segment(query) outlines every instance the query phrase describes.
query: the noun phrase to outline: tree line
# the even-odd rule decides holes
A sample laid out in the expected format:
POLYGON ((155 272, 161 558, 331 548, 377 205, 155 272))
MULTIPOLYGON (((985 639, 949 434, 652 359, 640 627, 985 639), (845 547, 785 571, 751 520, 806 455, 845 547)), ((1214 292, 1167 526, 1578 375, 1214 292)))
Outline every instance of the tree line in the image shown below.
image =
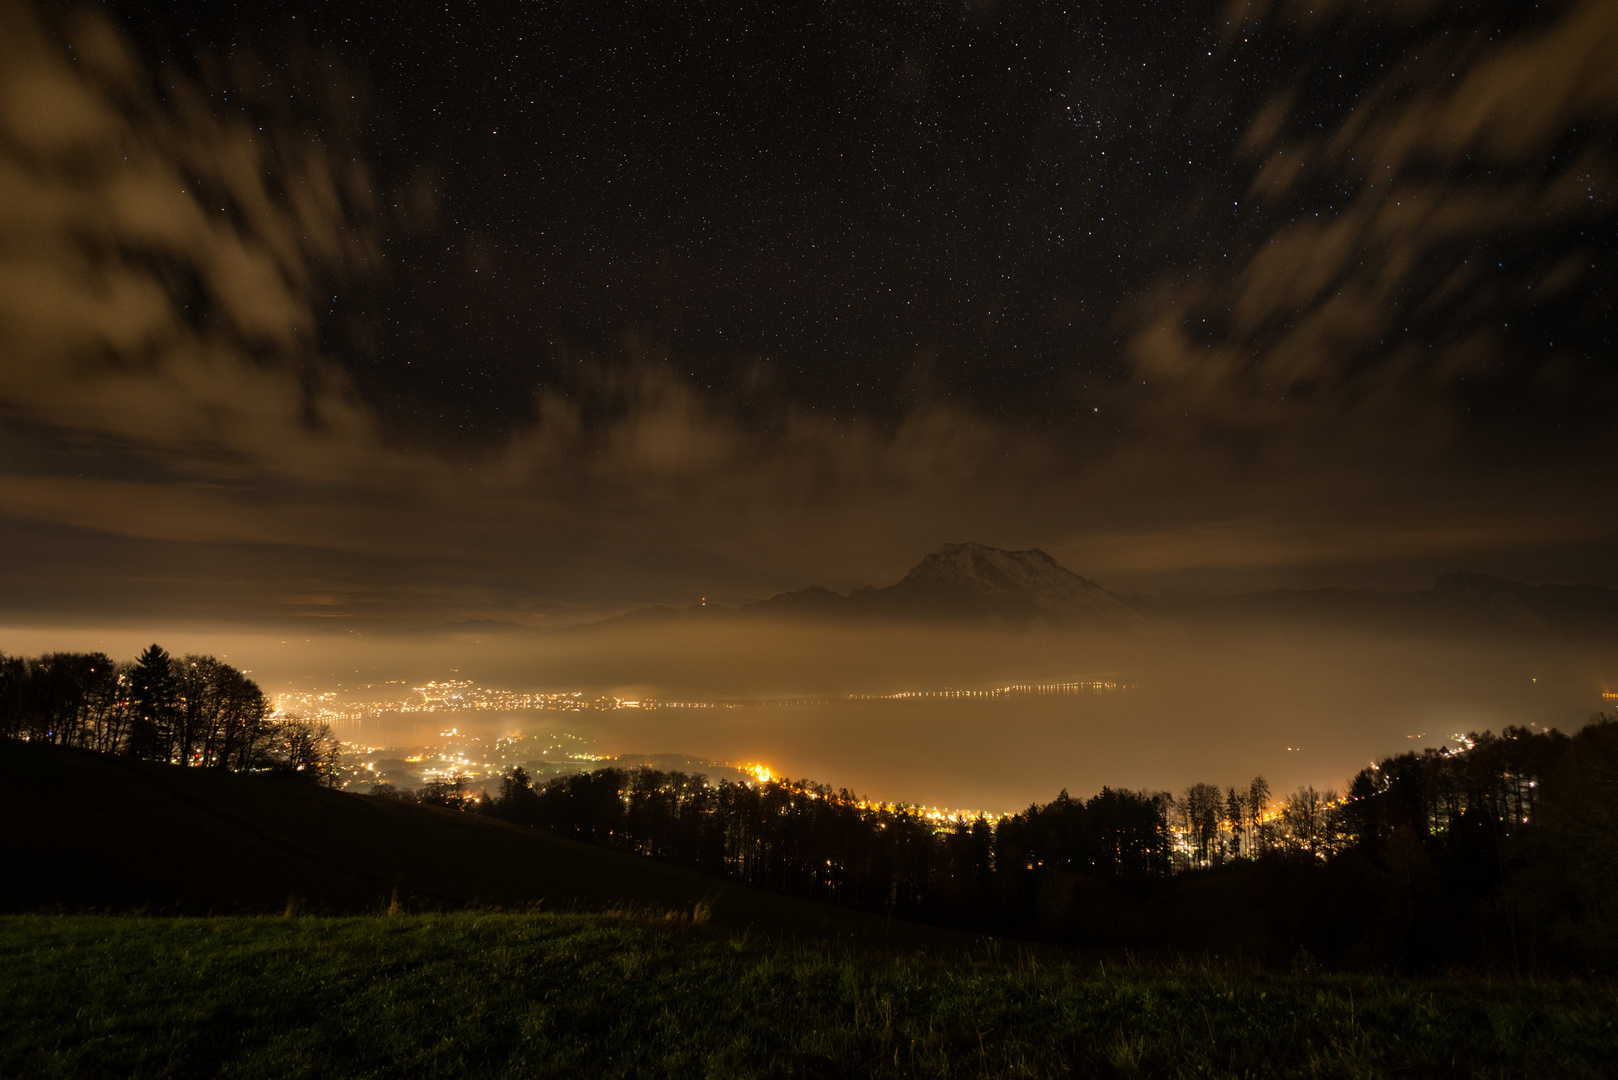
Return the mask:
POLYGON ((155 643, 132 661, 120 662, 103 653, 56 652, 30 658, 0 654, 0 736, 187 766, 246 772, 267 772, 330 784, 334 777, 341 748, 327 725, 298 718, 276 718, 260 687, 240 670, 212 656, 195 654, 173 657, 155 643))
POLYGON ((1517 727, 1467 736, 1458 747, 1393 755, 1356 773, 1341 793, 1306 787, 1275 801, 1263 776, 1240 788, 1195 783, 1179 794, 1106 788, 1086 800, 1068 794, 1005 817, 937 821, 910 807, 872 803, 808 780, 740 784, 648 768, 607 768, 535 784, 521 767, 508 771, 496 795, 473 795, 462 782, 441 781, 417 793, 420 801, 477 811, 568 837, 676 863, 759 887, 883 914, 966 929, 1078 942, 1198 945, 1232 940, 1232 922, 1249 927, 1234 938, 1261 954, 1299 954, 1331 962, 1420 967, 1487 956, 1500 963, 1616 966, 1618 957, 1618 723, 1599 713, 1576 735, 1517 727))

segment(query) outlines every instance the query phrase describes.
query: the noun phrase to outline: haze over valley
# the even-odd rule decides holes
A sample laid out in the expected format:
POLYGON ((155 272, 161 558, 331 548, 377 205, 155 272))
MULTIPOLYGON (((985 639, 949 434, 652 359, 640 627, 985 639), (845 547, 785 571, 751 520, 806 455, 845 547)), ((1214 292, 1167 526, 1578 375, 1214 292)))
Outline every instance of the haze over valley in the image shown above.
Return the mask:
POLYGON ((706 766, 764 764, 779 775, 829 782, 882 801, 999 812, 1015 810, 1059 790, 1094 791, 1106 786, 1175 791, 1197 782, 1240 783, 1259 773, 1283 792, 1305 784, 1331 791, 1380 754, 1456 745, 1455 736, 1513 725, 1569 728, 1611 702, 1618 675, 1610 644, 1618 627, 1618 595, 1606 590, 1539 590, 1491 579, 1449 580, 1430 590, 1235 594, 1224 598, 1115 595, 1037 552, 1011 552, 972 544, 945 546, 894 585, 841 595, 813 588, 733 609, 713 603, 651 608, 554 631, 496 622, 292 637, 275 634, 146 630, 39 632, 36 640, 132 655, 156 635, 173 652, 206 651, 243 664, 285 713, 330 721, 339 737, 358 746, 414 750, 450 742, 444 731, 488 743, 517 734, 572 736, 581 760, 671 754, 706 766), (415 688, 452 681, 469 684, 462 692, 422 694, 415 688))

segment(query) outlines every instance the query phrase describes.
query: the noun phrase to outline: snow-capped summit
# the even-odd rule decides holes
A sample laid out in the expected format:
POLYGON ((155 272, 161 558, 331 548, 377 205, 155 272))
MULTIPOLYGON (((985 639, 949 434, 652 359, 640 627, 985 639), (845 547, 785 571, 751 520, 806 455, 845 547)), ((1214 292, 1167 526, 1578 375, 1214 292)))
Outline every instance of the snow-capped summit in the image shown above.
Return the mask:
POLYGON ((780 595, 753 606, 749 610, 779 614, 867 614, 891 617, 944 617, 993 618, 1020 625, 1037 621, 1124 624, 1139 621, 1136 613, 1109 591, 1063 567, 1042 550, 1008 551, 973 542, 948 544, 923 558, 899 583, 883 588, 855 589, 845 596, 817 587, 780 595))

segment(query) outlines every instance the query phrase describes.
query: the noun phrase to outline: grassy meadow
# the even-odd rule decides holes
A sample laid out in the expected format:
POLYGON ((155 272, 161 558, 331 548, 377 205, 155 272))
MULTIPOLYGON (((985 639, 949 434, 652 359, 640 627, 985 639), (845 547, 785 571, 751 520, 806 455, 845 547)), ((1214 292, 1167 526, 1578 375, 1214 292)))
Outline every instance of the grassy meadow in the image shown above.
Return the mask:
POLYGON ((343 917, 145 917, 24 915, 0 917, 0 1076, 749 1077, 1224 1076, 1604 1076, 1618 1057, 1618 990, 1610 985, 1262 972, 1206 963, 1131 962, 1127 957, 1062 962, 985 943, 975 956, 949 956, 775 940, 671 917, 625 914, 462 913, 343 917))

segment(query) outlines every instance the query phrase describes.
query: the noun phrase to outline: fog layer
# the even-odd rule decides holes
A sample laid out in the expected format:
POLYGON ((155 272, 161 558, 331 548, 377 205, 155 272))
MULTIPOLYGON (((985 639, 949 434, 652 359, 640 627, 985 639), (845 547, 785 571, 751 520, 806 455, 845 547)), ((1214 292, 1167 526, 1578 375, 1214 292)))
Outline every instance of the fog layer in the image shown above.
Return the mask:
POLYGON ((368 745, 420 745, 450 727, 482 734, 566 732, 583 737, 594 754, 683 753, 722 762, 762 762, 783 775, 813 778, 875 798, 951 807, 1009 811, 1067 790, 1089 794, 1104 785, 1176 790, 1199 780, 1236 785, 1263 773, 1278 792, 1304 784, 1335 788, 1373 757, 1443 745, 1452 735, 1513 724, 1576 728, 1618 683, 1618 665, 1609 651, 1517 638, 1369 634, 1312 625, 1247 624, 1200 627, 1167 624, 1132 635, 924 628, 783 625, 731 617, 720 621, 549 633, 335 635, 294 638, 248 632, 4 630, 10 652, 93 647, 127 658, 155 637, 173 653, 211 652, 249 671, 269 693, 335 691, 347 702, 401 699, 429 680, 460 679, 500 690, 580 693, 584 701, 612 697, 643 703, 633 708, 473 713, 389 713, 338 732, 368 745), (1114 683, 1110 688, 971 698, 865 696, 1075 682, 1114 683), (645 708, 647 702, 709 706, 645 708))

